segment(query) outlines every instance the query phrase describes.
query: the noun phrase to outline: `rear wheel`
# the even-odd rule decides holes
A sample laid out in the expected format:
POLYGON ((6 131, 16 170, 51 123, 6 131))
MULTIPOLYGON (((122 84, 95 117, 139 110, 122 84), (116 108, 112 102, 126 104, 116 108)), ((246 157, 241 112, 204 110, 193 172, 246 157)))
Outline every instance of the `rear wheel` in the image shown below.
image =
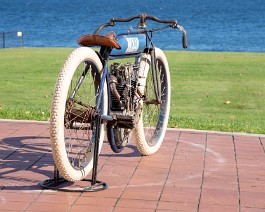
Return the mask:
POLYGON ((86 47, 82 47, 75 50, 68 58, 65 62, 59 74, 55 87, 50 120, 50 132, 52 151, 55 163, 61 175, 69 181, 77 181, 83 179, 91 170, 93 166, 93 158, 95 142, 95 129, 98 127, 100 131, 99 148, 99 152, 103 143, 104 133, 103 125, 96 123, 94 116, 96 103, 100 101, 99 111, 104 114, 106 111, 106 104, 107 92, 105 88, 102 99, 100 100, 98 96, 99 92, 99 87, 101 80, 101 76, 102 64, 96 53, 91 49, 86 47))
POLYGON ((170 77, 167 59, 161 49, 155 48, 156 62, 156 67, 158 76, 157 78, 158 90, 160 90, 160 94, 161 102, 159 103, 155 102, 156 96, 154 90, 153 80, 152 75, 152 71, 149 67, 150 62, 145 58, 151 58, 146 56, 141 62, 141 67, 148 67, 148 71, 146 79, 144 91, 145 99, 142 103, 142 111, 139 122, 136 125, 135 131, 136 139, 136 144, 140 152, 144 155, 148 155, 153 154, 158 150, 162 143, 164 138, 167 126, 170 109, 170 77))

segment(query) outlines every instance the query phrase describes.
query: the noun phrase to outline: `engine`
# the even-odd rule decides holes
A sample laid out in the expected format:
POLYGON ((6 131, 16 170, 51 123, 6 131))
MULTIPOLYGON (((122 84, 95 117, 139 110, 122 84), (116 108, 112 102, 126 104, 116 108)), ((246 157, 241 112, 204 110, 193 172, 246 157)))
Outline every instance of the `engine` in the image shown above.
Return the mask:
POLYGON ((111 101, 111 110, 116 112, 120 111, 120 113, 125 114, 129 114, 133 115, 134 110, 135 112, 136 104, 136 90, 139 66, 136 65, 132 63, 120 64, 122 63, 113 63, 110 67, 110 79, 111 101))
POLYGON ((110 67, 110 82, 109 82, 111 101, 110 106, 113 114, 115 118, 114 127, 114 134, 115 142, 118 148, 124 147, 128 144, 129 140, 129 135, 131 131, 139 120, 140 116, 141 110, 140 98, 137 91, 137 86, 139 66, 132 63, 120 64, 122 63, 113 63, 110 67))

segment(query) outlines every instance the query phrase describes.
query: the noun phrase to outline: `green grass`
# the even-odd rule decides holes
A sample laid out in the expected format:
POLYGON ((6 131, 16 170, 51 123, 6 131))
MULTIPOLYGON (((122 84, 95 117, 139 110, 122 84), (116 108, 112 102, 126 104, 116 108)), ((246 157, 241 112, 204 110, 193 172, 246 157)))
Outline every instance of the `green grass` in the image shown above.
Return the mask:
POLYGON ((246 132, 253 133, 265 133, 265 75, 264 71, 265 63, 265 53, 230 53, 208 52, 167 52, 167 56, 169 60, 171 69, 172 91, 172 107, 170 121, 170 126, 174 127, 202 129, 212 130, 246 132))
MULTIPOLYGON (((172 98, 171 99, 171 111, 169 123, 169 127, 187 128, 209 130, 245 132, 252 133, 265 133, 265 119, 263 118, 265 114, 265 75, 264 71, 265 63, 265 53, 235 53, 172 51, 165 52, 169 62, 171 77, 172 98)), ((65 48, 21 48, 17 49, 0 49, 0 118, 19 119, 48 120, 53 89, 59 71, 65 59, 73 49, 65 48)))
POLYGON ((36 48, 19 48, 17 49, 0 49, 0 71, 1 75, 0 82, 0 118, 17 119, 42 120, 48 120, 53 90, 58 73, 66 58, 73 49, 56 48, 52 49, 46 48, 42 49, 36 48))

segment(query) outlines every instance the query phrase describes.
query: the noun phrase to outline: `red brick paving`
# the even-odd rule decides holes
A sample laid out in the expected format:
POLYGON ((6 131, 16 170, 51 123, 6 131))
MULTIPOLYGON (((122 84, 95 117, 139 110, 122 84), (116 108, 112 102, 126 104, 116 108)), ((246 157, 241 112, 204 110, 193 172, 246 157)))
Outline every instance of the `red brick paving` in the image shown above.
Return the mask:
MULTIPOLYGON (((103 191, 95 192, 63 192, 44 190, 38 186, 39 182, 53 177, 53 162, 49 142, 49 125, 44 122, 31 122, 0 120, 0 211, 113 211, 117 212, 124 211, 128 212, 147 211, 156 211, 160 212, 173 211, 230 211, 251 211, 265 211, 265 135, 253 135, 184 130, 168 130, 163 145, 155 155, 147 157, 142 157, 132 143, 120 154, 113 153, 105 141, 99 158, 98 179, 107 182, 109 188, 103 191)), ((69 186, 89 186, 89 182, 83 181, 69 186)))

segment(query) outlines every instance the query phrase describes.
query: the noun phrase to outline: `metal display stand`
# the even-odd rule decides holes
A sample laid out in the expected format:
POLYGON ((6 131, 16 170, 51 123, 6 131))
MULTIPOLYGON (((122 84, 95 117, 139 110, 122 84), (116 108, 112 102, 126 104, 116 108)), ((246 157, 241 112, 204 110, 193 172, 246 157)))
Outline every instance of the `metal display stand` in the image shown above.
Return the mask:
MULTIPOLYGON (((60 176, 59 172, 56 166, 54 164, 54 175, 53 179, 48 179, 38 184, 42 187, 42 188, 54 190, 72 192, 93 192, 103 190, 105 190, 108 186, 105 182, 99 181, 97 179, 97 170, 99 151, 99 142, 95 142, 94 156, 92 174, 92 179, 84 179, 81 181, 87 181, 91 182, 91 185, 87 187, 81 188, 75 188, 68 186, 62 187, 63 184, 69 183, 70 182, 60 176)), ((95 141, 99 141, 99 129, 96 129, 95 135, 96 137, 95 141)), ((101 120, 98 116, 97 120, 100 124, 101 120)))
POLYGON ((53 179, 48 179, 38 184, 42 187, 42 188, 47 189, 62 191, 71 192, 93 192, 97 191, 104 190, 109 186, 104 182, 96 180, 96 176, 93 171, 92 178, 93 179, 84 179, 81 181, 86 181, 91 182, 91 185, 87 187, 81 188, 75 188, 68 185, 66 184, 70 182, 60 176, 58 170, 55 165, 54 167, 54 175, 53 179), (65 186, 63 188, 63 185, 67 185, 65 186))

